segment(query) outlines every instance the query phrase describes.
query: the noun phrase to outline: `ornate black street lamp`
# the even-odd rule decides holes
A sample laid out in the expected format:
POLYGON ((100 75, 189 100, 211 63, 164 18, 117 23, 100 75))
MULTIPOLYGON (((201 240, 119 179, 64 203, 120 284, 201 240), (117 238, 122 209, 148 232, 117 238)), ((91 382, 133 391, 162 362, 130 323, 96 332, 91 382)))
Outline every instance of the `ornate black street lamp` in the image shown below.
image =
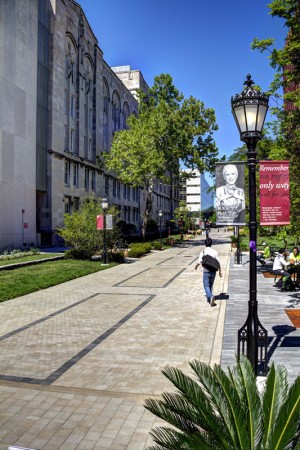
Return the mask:
POLYGON ((254 81, 251 80, 251 75, 247 75, 247 79, 244 83, 245 89, 240 93, 231 98, 232 111, 240 133, 240 139, 246 143, 247 147, 247 152, 249 175, 249 220, 250 242, 250 268, 249 279, 250 283, 248 309, 248 316, 244 326, 238 330, 238 359, 241 352, 247 355, 251 363, 256 374, 265 374, 267 369, 267 350, 268 338, 266 329, 262 326, 258 318, 257 301, 257 270, 256 249, 257 231, 256 208, 256 144, 262 137, 262 131, 268 107, 269 96, 253 88, 254 81))
POLYGON ((106 212, 108 208, 109 204, 107 199, 104 196, 101 201, 101 207, 103 211, 103 227, 104 231, 103 242, 103 264, 107 264, 107 248, 106 229, 106 212))
POLYGON ((162 246, 162 226, 161 222, 162 222, 163 211, 161 209, 160 211, 159 209, 158 214, 160 220, 159 224, 160 230, 160 246, 162 246))

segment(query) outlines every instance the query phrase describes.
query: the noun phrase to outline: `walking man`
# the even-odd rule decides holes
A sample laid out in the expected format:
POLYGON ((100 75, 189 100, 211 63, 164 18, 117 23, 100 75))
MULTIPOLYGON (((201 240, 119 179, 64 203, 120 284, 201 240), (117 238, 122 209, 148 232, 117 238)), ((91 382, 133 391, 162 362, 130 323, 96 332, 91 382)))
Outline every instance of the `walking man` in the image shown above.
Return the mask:
POLYGON ((222 277, 222 271, 220 265, 219 256, 216 250, 211 248, 212 242, 212 238, 207 238, 205 241, 206 249, 200 253, 197 263, 195 267, 196 271, 201 264, 203 272, 203 284, 208 303, 212 306, 216 306, 215 299, 213 292, 213 286, 217 270, 219 272, 219 276, 222 277), (213 265, 207 264, 202 264, 203 256, 207 255, 212 258, 210 262, 213 265))

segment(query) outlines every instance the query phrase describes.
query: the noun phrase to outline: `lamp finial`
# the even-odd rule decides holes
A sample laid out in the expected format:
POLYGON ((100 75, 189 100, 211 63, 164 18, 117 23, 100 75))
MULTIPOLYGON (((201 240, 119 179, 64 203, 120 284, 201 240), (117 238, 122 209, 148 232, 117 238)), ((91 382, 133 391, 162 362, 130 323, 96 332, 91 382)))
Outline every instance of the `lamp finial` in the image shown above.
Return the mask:
POLYGON ((245 80, 243 84, 249 88, 251 89, 253 84, 255 83, 253 82, 255 81, 251 80, 251 75, 249 74, 245 77, 247 78, 246 81, 245 80))

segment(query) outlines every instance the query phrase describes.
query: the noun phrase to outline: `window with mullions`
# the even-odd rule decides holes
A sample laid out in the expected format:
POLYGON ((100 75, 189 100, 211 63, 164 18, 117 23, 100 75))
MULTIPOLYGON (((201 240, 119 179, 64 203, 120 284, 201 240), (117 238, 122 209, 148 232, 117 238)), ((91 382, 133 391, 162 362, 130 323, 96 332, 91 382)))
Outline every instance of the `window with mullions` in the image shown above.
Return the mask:
POLYGON ((78 197, 74 197, 74 210, 77 211, 79 210, 80 200, 80 198, 78 197))
POLYGON ((70 134, 70 152, 74 152, 75 146, 75 130, 73 129, 71 129, 70 134))
POLYGON ((105 177, 105 194, 108 195, 109 193, 109 178, 107 177, 105 177))
POLYGON ((89 190, 89 170, 90 169, 86 168, 84 170, 84 188, 87 190, 89 190))
POLYGON ((71 201, 70 197, 66 197, 68 196, 64 197, 65 213, 66 214, 70 214, 71 210, 71 201))
POLYGON ((96 177, 95 172, 93 169, 91 172, 91 188, 94 192, 96 188, 96 177))
POLYGON ((79 169, 78 164, 74 164, 73 167, 73 185, 76 187, 78 187, 79 183, 79 169))
POLYGON ((65 161, 65 165, 64 180, 65 185, 70 185, 70 163, 69 161, 65 161))
POLYGON ((70 99, 70 115, 74 120, 75 116, 75 97, 73 94, 70 99))

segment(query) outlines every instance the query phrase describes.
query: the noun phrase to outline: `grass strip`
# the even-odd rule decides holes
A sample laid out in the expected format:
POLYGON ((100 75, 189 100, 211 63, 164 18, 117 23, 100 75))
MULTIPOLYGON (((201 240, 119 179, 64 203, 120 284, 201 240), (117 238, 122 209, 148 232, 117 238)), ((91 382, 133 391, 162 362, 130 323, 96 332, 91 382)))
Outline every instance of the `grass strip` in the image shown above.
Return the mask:
POLYGON ((60 260, 32 266, 18 268, 12 271, 0 271, 0 302, 28 294, 49 287, 80 277, 115 266, 117 263, 112 263, 107 266, 102 266, 99 261, 60 260))
POLYGON ((44 259, 46 259, 57 256, 61 256, 63 254, 59 253, 50 253, 48 254, 42 254, 27 256, 16 258, 3 259, 2 261, 0 258, 0 266, 10 265, 13 264, 17 264, 22 262, 26 262, 44 259))

